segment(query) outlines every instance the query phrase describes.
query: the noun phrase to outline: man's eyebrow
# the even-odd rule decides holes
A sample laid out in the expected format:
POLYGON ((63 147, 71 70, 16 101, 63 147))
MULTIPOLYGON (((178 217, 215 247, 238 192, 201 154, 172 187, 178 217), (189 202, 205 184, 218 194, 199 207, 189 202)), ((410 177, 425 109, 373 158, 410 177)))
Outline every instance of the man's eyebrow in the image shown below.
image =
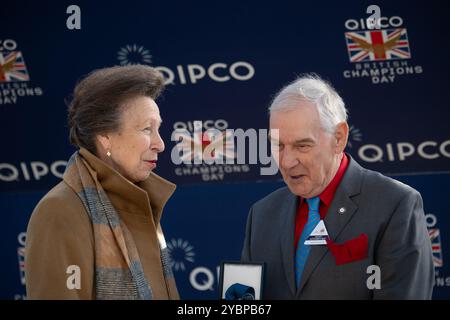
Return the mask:
MULTIPOLYGON (((298 139, 293 142, 293 144, 298 144, 311 143, 315 143, 315 141, 313 139, 309 138, 305 138, 301 139, 298 139)), ((269 140, 279 142, 279 139, 277 139, 273 137, 270 136, 270 133, 269 135, 269 140)))
POLYGON ((302 138, 304 139, 299 139, 294 141, 294 144, 311 143, 314 143, 315 141, 313 139, 309 138, 302 138))

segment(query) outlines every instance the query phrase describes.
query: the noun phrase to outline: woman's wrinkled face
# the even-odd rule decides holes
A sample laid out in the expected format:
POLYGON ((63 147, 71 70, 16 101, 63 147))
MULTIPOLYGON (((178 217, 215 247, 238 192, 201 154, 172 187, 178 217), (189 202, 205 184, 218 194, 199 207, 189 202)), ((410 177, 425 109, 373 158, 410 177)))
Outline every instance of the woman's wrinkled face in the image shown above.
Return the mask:
POLYGON ((117 132, 107 134, 99 138, 103 147, 105 153, 110 152, 110 156, 101 155, 101 158, 109 164, 122 175, 133 183, 139 182, 147 179, 151 171, 156 168, 156 163, 158 158, 158 154, 164 150, 164 144, 159 134, 159 128, 162 122, 158 107, 154 100, 149 97, 141 96, 127 101, 124 106, 121 117, 121 126, 117 132))

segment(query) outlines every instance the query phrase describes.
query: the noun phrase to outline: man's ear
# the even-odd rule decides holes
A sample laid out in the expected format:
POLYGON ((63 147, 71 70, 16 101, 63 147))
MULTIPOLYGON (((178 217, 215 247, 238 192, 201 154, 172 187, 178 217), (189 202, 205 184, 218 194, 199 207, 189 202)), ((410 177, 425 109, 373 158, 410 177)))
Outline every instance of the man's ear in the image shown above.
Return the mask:
POLYGON ((335 135, 336 143, 336 148, 335 150, 337 154, 343 152, 347 144, 349 132, 349 128, 347 123, 345 122, 340 122, 336 127, 335 135))

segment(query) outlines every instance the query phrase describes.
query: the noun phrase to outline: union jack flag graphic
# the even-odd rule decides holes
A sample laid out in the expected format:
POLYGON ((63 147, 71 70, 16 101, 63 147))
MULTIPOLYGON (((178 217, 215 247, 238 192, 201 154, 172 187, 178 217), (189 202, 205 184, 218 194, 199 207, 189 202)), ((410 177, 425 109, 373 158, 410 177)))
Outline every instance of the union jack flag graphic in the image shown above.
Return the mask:
POLYGON ((17 248, 18 258, 19 268, 21 283, 23 285, 25 285, 25 247, 19 247, 17 248))
POLYGON ((434 266, 437 267, 442 267, 443 265, 443 261, 441 245, 440 236, 440 230, 438 229, 429 229, 428 231, 432 247, 433 261, 434 266))
POLYGON ((10 51, 6 52, 0 52, 0 82, 25 81, 29 81, 29 77, 23 57, 21 51, 10 51))
POLYGON ((182 139, 176 146, 178 150, 183 154, 180 157, 183 163, 192 163, 192 161, 197 159, 201 161, 209 160, 213 161, 221 158, 224 162, 228 159, 232 159, 236 158, 234 141, 234 137, 231 132, 225 131, 219 136, 214 138, 207 133, 209 132, 201 133, 201 132, 190 135, 186 133, 181 133, 178 137, 182 139))
POLYGON ((375 61, 405 59, 411 58, 411 56, 406 28, 399 28, 397 29, 374 30, 368 31, 346 32, 345 35, 350 62, 375 61))

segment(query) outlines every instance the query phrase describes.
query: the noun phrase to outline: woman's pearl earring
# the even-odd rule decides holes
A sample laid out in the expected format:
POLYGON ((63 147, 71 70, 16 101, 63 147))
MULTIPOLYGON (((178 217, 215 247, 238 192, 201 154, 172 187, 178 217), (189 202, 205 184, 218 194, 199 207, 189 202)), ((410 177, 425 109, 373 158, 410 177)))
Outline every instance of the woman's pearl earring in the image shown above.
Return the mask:
POLYGON ((107 151, 107 156, 110 157, 111 157, 111 152, 109 151, 107 151))

